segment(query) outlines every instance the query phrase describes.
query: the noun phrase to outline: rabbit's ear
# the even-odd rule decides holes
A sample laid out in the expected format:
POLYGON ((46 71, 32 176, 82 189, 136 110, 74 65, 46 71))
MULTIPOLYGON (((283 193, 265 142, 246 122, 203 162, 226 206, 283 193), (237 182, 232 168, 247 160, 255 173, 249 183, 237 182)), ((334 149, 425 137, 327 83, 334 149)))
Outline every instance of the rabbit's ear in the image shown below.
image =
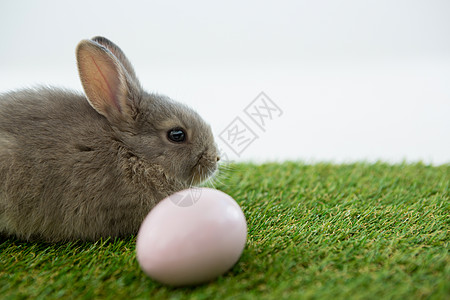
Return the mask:
POLYGON ((122 65, 111 51, 96 42, 89 40, 83 40, 78 45, 76 51, 78 69, 83 87, 89 102, 96 111, 107 118, 112 123, 131 122, 132 114, 132 104, 129 99, 130 89, 134 87, 132 81, 122 65))
POLYGON ((135 82, 137 84, 138 84, 138 80, 133 67, 128 59, 122 50, 115 44, 111 41, 104 37, 98 36, 92 38, 92 40, 105 47, 113 53, 115 57, 119 60, 130 76, 135 82))

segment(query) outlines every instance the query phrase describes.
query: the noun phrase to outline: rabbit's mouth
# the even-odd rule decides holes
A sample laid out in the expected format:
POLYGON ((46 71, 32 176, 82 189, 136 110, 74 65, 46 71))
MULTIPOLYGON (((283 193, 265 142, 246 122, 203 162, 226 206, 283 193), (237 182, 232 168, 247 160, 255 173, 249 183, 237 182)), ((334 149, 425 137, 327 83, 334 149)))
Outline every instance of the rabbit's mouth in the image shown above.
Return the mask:
POLYGON ((217 169, 217 160, 214 160, 205 155, 201 155, 198 160, 197 162, 192 169, 191 174, 191 185, 194 185, 202 183, 204 181, 214 174, 217 169))

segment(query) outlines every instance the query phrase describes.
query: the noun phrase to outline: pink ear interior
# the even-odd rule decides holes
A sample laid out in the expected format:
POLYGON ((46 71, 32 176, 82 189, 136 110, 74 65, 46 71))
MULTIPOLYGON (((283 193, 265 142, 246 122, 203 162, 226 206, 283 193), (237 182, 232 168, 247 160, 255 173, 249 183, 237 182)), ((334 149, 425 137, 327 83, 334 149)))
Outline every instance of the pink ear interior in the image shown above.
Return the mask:
POLYGON ((103 95, 102 99, 106 99, 106 102, 111 101, 114 105, 121 113, 122 110, 118 98, 118 86, 120 85, 120 81, 115 71, 115 66, 112 66, 100 60, 97 63, 94 56, 90 56, 91 63, 93 69, 95 65, 96 70, 90 72, 91 79, 93 83, 95 89, 99 90, 103 95))
POLYGON ((81 42, 77 49, 77 57, 80 76, 82 84, 90 104, 96 111, 105 116, 108 120, 113 121, 126 117, 129 112, 129 106, 127 98, 128 90, 124 72, 121 65, 110 51, 95 42, 86 40, 81 42))
POLYGON ((105 38, 106 37, 97 36, 90 39, 93 41, 105 47, 112 52, 113 56, 114 55, 124 68, 129 76, 130 76, 135 83, 139 83, 135 73, 134 69, 131 64, 131 63, 121 49, 115 44, 111 41, 105 38))

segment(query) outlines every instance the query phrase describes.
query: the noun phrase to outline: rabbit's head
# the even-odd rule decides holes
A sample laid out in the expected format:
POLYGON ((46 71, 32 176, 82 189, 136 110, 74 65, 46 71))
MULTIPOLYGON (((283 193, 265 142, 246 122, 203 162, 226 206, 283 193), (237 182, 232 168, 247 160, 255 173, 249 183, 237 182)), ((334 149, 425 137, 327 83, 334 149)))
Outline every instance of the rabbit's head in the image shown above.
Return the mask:
POLYGON ((76 50, 78 67, 83 87, 90 105, 101 115, 106 118, 114 133, 114 138, 123 143, 126 150, 137 158, 159 165, 163 170, 165 175, 188 185, 197 184, 212 175, 217 170, 218 153, 211 129, 196 112, 189 108, 164 96, 147 93, 142 89, 131 64, 119 47, 104 37, 96 37, 91 40, 84 40, 80 42, 76 50))

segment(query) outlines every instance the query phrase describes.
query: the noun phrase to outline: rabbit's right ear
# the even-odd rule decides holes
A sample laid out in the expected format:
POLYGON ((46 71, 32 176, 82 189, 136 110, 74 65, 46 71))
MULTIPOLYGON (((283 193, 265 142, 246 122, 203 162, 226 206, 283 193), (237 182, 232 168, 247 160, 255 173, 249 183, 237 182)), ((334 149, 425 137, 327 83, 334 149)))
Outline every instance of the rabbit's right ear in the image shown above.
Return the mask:
POLYGON ((92 40, 83 40, 78 45, 76 50, 77 62, 81 81, 88 100, 92 107, 99 113, 107 118, 112 123, 116 125, 120 125, 124 122, 129 123, 132 119, 133 104, 129 98, 132 89, 136 88, 133 80, 112 52, 102 45, 92 40))

